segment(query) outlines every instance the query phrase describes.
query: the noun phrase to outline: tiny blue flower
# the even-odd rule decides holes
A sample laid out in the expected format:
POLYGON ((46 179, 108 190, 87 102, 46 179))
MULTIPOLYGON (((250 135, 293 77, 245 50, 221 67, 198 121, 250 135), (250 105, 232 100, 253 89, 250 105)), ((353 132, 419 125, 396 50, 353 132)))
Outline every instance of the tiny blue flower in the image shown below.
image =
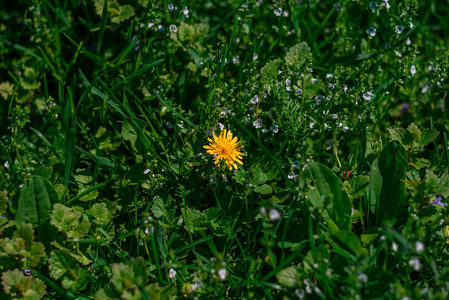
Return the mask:
POLYGON ((432 204, 435 205, 445 206, 445 204, 441 202, 443 198, 441 197, 443 196, 438 196, 433 202, 432 204))
POLYGON ((366 31, 367 33, 370 37, 374 37, 376 34, 376 28, 372 27, 371 27, 366 31))

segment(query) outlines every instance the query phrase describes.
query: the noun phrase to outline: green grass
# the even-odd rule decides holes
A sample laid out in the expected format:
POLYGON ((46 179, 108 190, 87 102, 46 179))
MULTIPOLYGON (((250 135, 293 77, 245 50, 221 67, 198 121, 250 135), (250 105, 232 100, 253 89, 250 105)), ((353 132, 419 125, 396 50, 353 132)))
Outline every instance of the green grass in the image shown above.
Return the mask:
POLYGON ((277 1, 191 1, 39 0, 20 1, 0 7, 0 226, 0 299, 216 299, 443 299, 448 297, 448 242, 449 153, 448 135, 449 5, 448 0, 420 1, 277 1), (243 164, 230 171, 222 161, 219 167, 203 146, 226 127, 242 144, 243 164))

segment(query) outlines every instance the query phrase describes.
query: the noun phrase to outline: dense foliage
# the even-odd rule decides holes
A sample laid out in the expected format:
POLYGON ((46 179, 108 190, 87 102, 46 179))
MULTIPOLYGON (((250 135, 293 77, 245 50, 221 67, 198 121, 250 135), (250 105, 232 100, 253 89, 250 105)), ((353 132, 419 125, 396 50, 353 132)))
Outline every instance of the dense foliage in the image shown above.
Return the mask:
POLYGON ((1 299, 223 299, 443 299, 449 297, 448 207, 449 187, 449 147, 448 140, 449 0, 445 0, 265 1, 53 0, 18 0, 0 4, 0 249, 1 299))

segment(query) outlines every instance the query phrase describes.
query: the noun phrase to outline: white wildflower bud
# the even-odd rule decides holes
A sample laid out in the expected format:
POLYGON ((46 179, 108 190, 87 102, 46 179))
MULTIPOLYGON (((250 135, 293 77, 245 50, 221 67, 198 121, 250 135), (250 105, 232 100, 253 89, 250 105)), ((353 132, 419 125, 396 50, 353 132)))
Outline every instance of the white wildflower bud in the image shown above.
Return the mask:
POLYGON ((421 269, 421 263, 418 257, 414 257, 410 259, 408 263, 409 265, 409 266, 413 267, 413 269, 417 272, 419 272, 421 269))
POLYGON ((277 209, 271 209, 269 213, 269 217, 271 221, 275 221, 280 219, 281 217, 281 215, 277 209))
POLYGON ((391 246, 391 247, 394 252, 398 252, 399 248, 398 250, 398 246, 394 241, 391 246))
POLYGON ((423 253, 425 249, 425 245, 422 242, 418 241, 415 244, 415 245, 417 253, 421 254, 422 253, 423 253))
POLYGON ((228 276, 227 270, 224 268, 220 268, 218 272, 218 277, 219 277, 221 281, 225 281, 227 278, 227 274, 228 276))

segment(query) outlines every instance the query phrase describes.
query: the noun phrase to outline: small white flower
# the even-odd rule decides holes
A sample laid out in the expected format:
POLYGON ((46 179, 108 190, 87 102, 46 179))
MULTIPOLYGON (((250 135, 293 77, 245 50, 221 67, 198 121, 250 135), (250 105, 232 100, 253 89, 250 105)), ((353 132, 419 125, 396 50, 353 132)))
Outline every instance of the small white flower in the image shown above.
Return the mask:
POLYGON ((257 120, 253 122, 253 126, 256 128, 261 128, 262 126, 262 121, 261 119, 257 119, 257 120))
POLYGON ((306 290, 305 288, 307 294, 311 294, 312 292, 312 288, 310 286, 306 286, 306 290))
POLYGON ((226 269, 224 268, 220 268, 218 272, 218 277, 219 277, 221 281, 225 281, 227 278, 228 273, 226 269))
POLYGON ((412 65, 410 71, 412 75, 415 75, 417 71, 415 65, 412 65))
POLYGON ((270 210, 269 215, 270 220, 273 221, 279 220, 281 218, 281 214, 280 213, 277 209, 274 208, 270 210))
POLYGON ((305 297, 305 291, 302 289, 296 289, 295 291, 295 295, 300 299, 304 299, 305 297))
POLYGON ((169 28, 171 32, 176 33, 177 31, 178 30, 176 25, 171 25, 169 28))
POLYGON ((368 284, 368 277, 367 275, 362 273, 362 275, 361 273, 358 277, 358 280, 366 284, 367 282, 368 284))
POLYGON ((374 37, 376 34, 376 28, 372 27, 371 27, 366 31, 367 33, 370 37, 374 37))
POLYGON ((369 92, 367 92, 363 94, 363 97, 365 100, 366 101, 370 100, 373 95, 373 93, 369 92))
POLYGON ((393 242, 391 246, 391 247, 394 252, 398 252, 399 249, 397 244, 394 242, 393 242))
POLYGON ((9 168, 10 166, 8 161, 7 160, 4 164, 5 169, 6 168, 9 168))
POLYGON ((249 101, 253 104, 255 104, 259 102, 259 97, 260 96, 256 95, 249 101))
POLYGON ((278 8, 274 10, 274 14, 279 17, 280 16, 281 16, 283 11, 282 8, 278 8))
POLYGON ((395 27, 395 33, 397 34, 401 34, 403 30, 403 26, 398 25, 396 26, 395 27))
POLYGON ((414 257, 410 259, 408 263, 409 265, 409 266, 413 267, 414 270, 418 272, 421 270, 421 263, 418 257, 414 257))
POLYGON ((174 278, 176 276, 177 272, 175 270, 171 268, 169 271, 169 278, 174 278))
POLYGON ((418 254, 420 254, 424 252, 425 248, 425 247, 424 243, 423 243, 419 241, 418 240, 415 244, 416 250, 418 254))

